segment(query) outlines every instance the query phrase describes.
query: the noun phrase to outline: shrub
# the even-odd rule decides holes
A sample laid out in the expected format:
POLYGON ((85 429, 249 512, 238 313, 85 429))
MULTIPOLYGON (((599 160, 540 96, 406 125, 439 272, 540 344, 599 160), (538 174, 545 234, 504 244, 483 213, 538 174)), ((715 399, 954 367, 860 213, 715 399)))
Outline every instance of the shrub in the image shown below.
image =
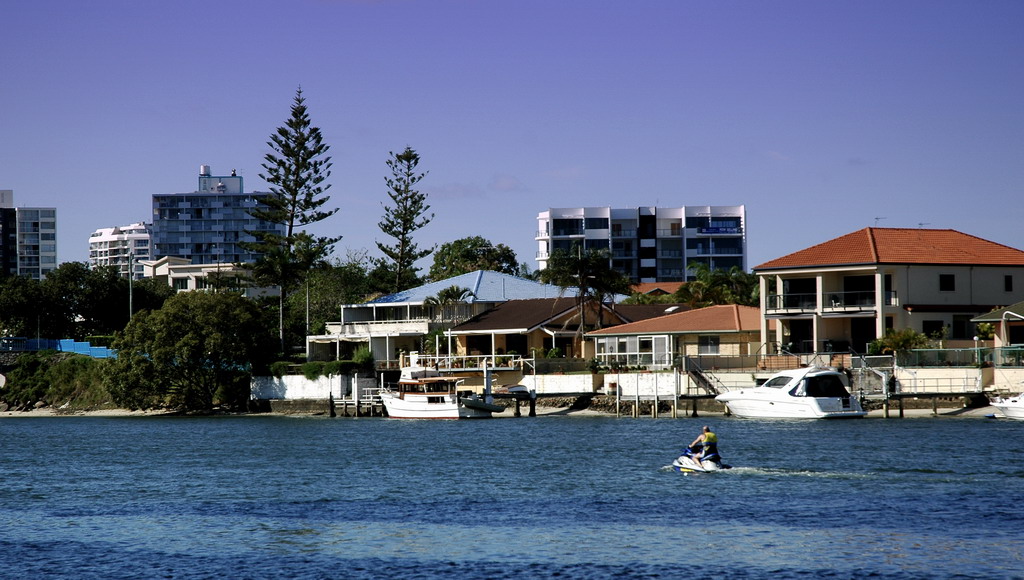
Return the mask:
POLYGON ((25 409, 39 401, 55 407, 61 407, 68 411, 92 409, 109 402, 111 398, 105 387, 102 373, 104 362, 82 355, 47 351, 38 353, 25 353, 19 356, 15 365, 7 374, 7 384, 0 394, 0 398, 15 407, 25 409))
POLYGON ((328 362, 324 365, 323 372, 326 375, 330 376, 344 374, 343 370, 347 361, 336 360, 328 362))
POLYGON ((271 375, 277 378, 280 378, 287 374, 292 364, 287 361, 277 361, 272 363, 269 368, 271 375))
POLYGON ((325 363, 321 361, 312 361, 302 364, 302 374, 309 380, 315 380, 324 374, 325 363))
POLYGON ((353 353, 352 360, 356 365, 364 369, 369 370, 373 370, 375 361, 372 353, 368 347, 364 346, 359 348, 353 353))

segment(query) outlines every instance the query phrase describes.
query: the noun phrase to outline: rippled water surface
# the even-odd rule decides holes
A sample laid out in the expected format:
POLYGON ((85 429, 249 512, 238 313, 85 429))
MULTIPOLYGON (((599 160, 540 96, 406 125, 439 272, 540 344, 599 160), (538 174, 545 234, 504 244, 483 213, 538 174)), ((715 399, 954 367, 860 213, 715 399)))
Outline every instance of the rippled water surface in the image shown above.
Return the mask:
POLYGON ((832 422, 763 421, 734 419, 630 419, 548 416, 478 421, 413 421, 311 417, 115 418, 7 418, 0 420, 0 552, 4 569, 23 577, 130 578, 266 578, 437 578, 765 577, 1024 578, 1024 421, 963 418, 868 419, 832 422), (712 423, 731 471, 683 476, 666 468, 678 450, 696 436, 703 421, 712 423))

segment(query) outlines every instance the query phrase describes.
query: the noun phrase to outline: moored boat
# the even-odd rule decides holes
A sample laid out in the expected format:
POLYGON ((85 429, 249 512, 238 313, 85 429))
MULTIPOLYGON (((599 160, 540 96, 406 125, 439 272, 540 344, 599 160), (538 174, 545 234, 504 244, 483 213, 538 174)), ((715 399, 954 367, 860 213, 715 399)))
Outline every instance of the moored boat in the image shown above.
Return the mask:
POLYGON ((389 417, 401 419, 445 419, 488 418, 495 412, 503 411, 504 407, 494 404, 489 394, 489 379, 483 396, 461 387, 466 377, 443 375, 435 369, 418 365, 417 358, 414 354, 410 366, 401 368, 400 380, 392 385, 383 387, 380 392, 381 399, 389 417))
POLYGON ((997 409, 1007 418, 1024 420, 1024 392, 1017 395, 1005 398, 998 397, 990 401, 990 404, 997 409))
POLYGON ((847 375, 832 368, 808 367, 799 369, 782 371, 774 375, 762 385, 730 391, 716 396, 716 400, 725 404, 732 415, 749 418, 845 418, 862 417, 866 415, 858 400, 849 392, 847 375))

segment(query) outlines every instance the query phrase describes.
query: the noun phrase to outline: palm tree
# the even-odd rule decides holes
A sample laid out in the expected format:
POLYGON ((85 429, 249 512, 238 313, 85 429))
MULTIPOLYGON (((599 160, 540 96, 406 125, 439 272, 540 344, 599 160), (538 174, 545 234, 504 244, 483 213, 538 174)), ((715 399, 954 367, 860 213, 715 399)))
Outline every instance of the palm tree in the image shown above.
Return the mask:
POLYGON ((735 304, 757 306, 759 297, 759 286, 755 275, 744 271, 738 267, 734 266, 728 270, 713 269, 705 262, 691 262, 688 268, 694 272, 694 279, 683 284, 675 294, 677 300, 687 304, 693 308, 725 304, 735 304))
POLYGON ((586 329, 586 308, 589 303, 597 302, 598 314, 597 329, 602 326, 601 311, 606 301, 610 302, 615 294, 629 295, 631 290, 629 279, 621 273, 611 268, 607 250, 595 249, 582 250, 577 244, 570 251, 560 249, 553 252, 546 268, 540 271, 541 281, 559 286, 563 294, 567 290, 572 289, 576 290, 575 303, 580 322, 577 332, 577 340, 581 339, 586 329))
POLYGON ((467 302, 470 298, 476 296, 469 289, 460 287, 456 285, 452 285, 439 291, 436 295, 425 298, 423 304, 433 309, 435 313, 440 311, 442 321, 449 322, 454 321, 457 312, 454 306, 458 304, 467 302))

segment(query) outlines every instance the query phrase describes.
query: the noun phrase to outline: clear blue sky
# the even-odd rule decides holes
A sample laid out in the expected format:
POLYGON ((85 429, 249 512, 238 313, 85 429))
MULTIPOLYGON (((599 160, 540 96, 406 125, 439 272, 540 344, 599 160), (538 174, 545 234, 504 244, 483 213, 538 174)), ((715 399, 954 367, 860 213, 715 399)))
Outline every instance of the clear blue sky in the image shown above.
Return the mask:
POLYGON ((343 235, 335 254, 363 249, 376 256, 388 153, 412 146, 430 174, 420 183, 437 218, 416 236, 422 246, 477 235, 508 245, 534 268, 536 213, 549 207, 614 206, 747 205, 750 267, 867 226, 951 228, 1024 250, 1024 2, 1016 0, 913 1, 461 0, 173 0, 6 0, 0 7, 0 189, 13 189, 17 206, 57 206, 59 261, 87 260, 88 236, 94 229, 151 219, 151 194, 194 191, 199 164, 211 164, 216 175, 238 169, 250 191, 267 189, 259 176, 268 136, 286 120, 296 87, 302 86, 314 124, 322 129, 334 160, 330 205, 343 209, 321 226, 323 232, 343 235))

